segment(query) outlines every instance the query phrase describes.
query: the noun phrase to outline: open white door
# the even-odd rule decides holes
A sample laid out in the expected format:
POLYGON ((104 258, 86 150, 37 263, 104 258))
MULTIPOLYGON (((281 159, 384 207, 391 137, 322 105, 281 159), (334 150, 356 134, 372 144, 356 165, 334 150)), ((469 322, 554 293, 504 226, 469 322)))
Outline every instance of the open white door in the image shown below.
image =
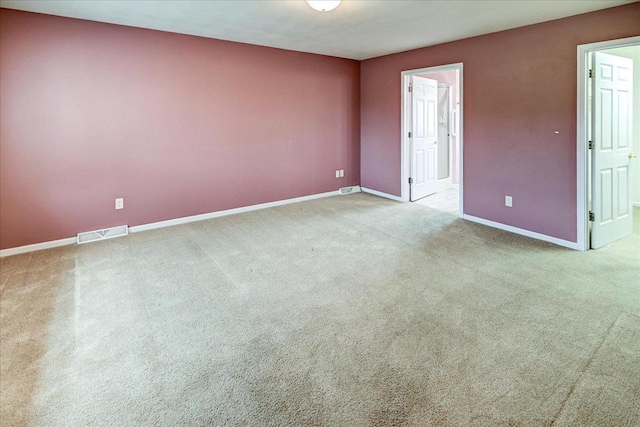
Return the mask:
POLYGON ((411 160, 411 195, 410 200, 414 201, 437 192, 437 152, 436 148, 437 140, 437 81, 412 75, 411 79, 412 87, 412 113, 411 136, 412 155, 411 160))
POLYGON ((592 71, 592 132, 593 146, 591 151, 592 161, 592 219, 591 246, 594 250, 631 234, 633 227, 630 170, 632 131, 632 105, 633 63, 631 59, 595 52, 593 56, 592 71))

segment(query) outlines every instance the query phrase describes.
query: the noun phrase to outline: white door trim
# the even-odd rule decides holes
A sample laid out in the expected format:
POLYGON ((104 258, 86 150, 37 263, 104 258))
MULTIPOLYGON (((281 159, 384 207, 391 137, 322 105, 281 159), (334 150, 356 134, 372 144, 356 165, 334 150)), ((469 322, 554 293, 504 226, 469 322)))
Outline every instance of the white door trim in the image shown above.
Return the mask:
POLYGON ((459 140, 459 198, 459 217, 463 217, 464 213, 463 198, 463 157, 464 152, 463 147, 463 109, 464 100, 463 87, 463 63, 456 63, 446 65, 402 71, 401 74, 401 195, 400 200, 408 203, 410 190, 408 180, 411 169, 411 142, 407 135, 410 127, 411 113, 411 98, 408 91, 411 76, 443 71, 459 70, 459 88, 460 102, 458 122, 459 122, 458 136, 459 140))
POLYGON ((588 128, 590 124, 587 120, 588 86, 589 82, 588 73, 589 66, 588 53, 606 49, 636 45, 640 45, 640 36, 594 43, 576 46, 578 58, 577 65, 577 109, 577 175, 577 241, 576 245, 579 250, 585 251, 589 249, 588 196, 588 148, 587 144, 588 128))
POLYGON ((449 157, 448 166, 449 176, 438 180, 438 192, 446 190, 453 186, 452 180, 453 168, 453 158, 452 154, 453 142, 452 129, 453 125, 452 120, 453 116, 452 111, 453 100, 452 99, 452 90, 451 85, 438 83, 438 89, 442 88, 447 89, 447 112, 448 116, 447 123, 447 133, 446 144, 448 152, 448 159, 449 157))

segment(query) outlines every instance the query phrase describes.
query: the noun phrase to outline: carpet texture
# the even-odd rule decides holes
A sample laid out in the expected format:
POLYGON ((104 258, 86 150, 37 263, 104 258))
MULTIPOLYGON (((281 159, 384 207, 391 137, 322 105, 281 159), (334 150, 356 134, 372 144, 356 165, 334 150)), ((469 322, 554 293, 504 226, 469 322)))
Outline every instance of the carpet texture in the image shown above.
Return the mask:
POLYGON ((465 221, 452 214, 409 203, 398 203, 365 194, 338 196, 136 234, 107 241, 2 258, 0 278, 1 362, 0 407, 3 426, 255 425, 260 426, 640 426, 640 222, 635 222, 635 235, 599 250, 581 253, 465 221))

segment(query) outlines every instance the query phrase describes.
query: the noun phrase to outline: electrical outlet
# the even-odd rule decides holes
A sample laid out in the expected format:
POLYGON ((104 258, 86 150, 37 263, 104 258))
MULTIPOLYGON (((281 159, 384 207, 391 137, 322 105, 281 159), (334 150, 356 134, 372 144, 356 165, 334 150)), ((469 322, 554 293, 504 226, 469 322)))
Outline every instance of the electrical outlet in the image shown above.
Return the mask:
POLYGON ((505 206, 508 207, 512 207, 513 205, 513 201, 512 196, 505 195, 505 206))
POLYGON ((338 170, 335 171, 335 176, 336 178, 340 178, 340 171, 338 170))
POLYGON ((340 170, 340 177, 344 177, 344 170, 340 170))
POLYGON ((115 208, 116 210, 123 209, 124 207, 124 199, 122 198, 119 198, 115 199, 115 208))

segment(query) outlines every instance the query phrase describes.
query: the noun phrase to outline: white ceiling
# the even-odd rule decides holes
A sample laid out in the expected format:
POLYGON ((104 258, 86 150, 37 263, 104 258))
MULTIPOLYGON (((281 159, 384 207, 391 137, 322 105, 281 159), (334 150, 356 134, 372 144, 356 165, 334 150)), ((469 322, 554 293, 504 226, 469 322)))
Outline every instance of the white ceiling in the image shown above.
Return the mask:
POLYGON ((44 1, 22 0, 0 0, 1 7, 179 33, 361 60, 422 47, 621 5, 635 1, 600 0, 578 1, 478 0, 474 1, 344 0, 338 8, 330 12, 319 12, 310 8, 304 0, 245 0, 237 1, 103 0, 50 0, 44 1))

